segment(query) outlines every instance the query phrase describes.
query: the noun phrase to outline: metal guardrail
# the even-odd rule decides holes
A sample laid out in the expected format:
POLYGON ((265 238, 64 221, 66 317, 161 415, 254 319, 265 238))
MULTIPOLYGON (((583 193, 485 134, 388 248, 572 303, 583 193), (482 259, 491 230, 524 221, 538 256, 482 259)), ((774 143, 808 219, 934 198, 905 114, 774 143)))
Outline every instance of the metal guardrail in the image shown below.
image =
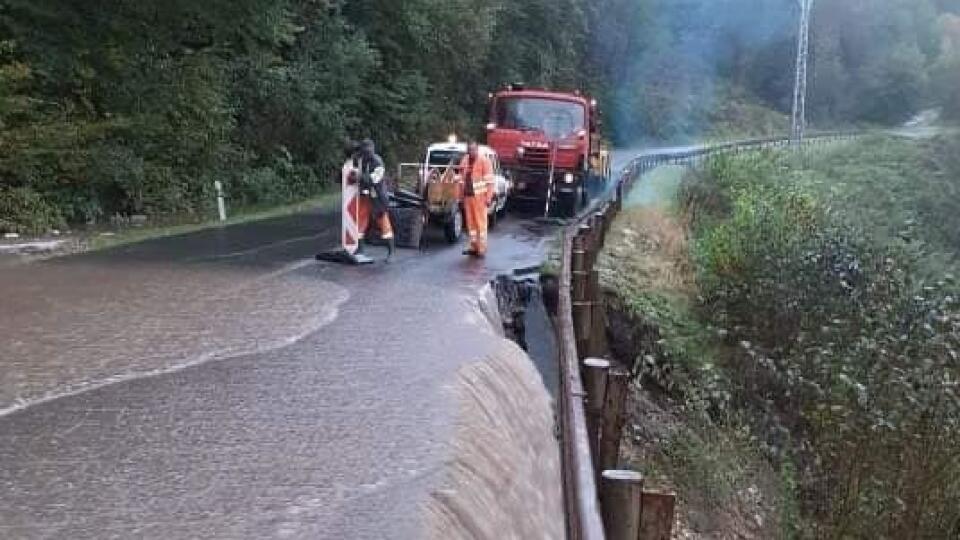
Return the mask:
POLYGON ((558 311, 560 362, 560 400, 561 450, 568 536, 569 540, 604 540, 605 536, 601 516, 589 434, 586 423, 585 394, 579 368, 579 357, 573 324, 573 307, 571 294, 572 280, 571 264, 573 244, 573 225, 563 231, 563 242, 558 311))
MULTIPOLYGON (((592 267, 594 258, 602 245, 607 228, 622 208, 623 201, 641 175, 660 165, 695 162, 711 155, 787 147, 793 143, 790 139, 777 137, 745 140, 672 151, 655 152, 637 156, 623 168, 613 187, 595 201, 562 231, 562 254, 557 317, 557 326, 560 355, 560 405, 561 451, 568 538, 572 540, 606 540, 604 518, 610 519, 609 510, 601 507, 599 498, 598 473, 601 466, 598 451, 596 419, 589 418, 586 405, 588 398, 581 373, 580 360, 585 347, 581 338, 585 332, 596 332, 596 324, 592 330, 583 328, 582 319, 591 317, 581 312, 575 316, 574 289, 583 289, 584 283, 574 283, 574 266, 582 275, 584 267, 592 267), (575 255, 574 244, 576 239, 580 250, 575 255)), ((824 132, 806 137, 804 145, 850 140, 863 136, 863 132, 824 132)), ((586 351, 594 350, 587 339, 586 351)), ((613 452, 617 452, 619 441, 615 441, 613 452)), ((608 455, 602 461, 610 461, 608 455)), ((619 427, 614 430, 619 436, 619 427)))
MULTIPOLYGON (((747 139, 724 143, 700 146, 687 149, 672 151, 654 152, 637 156, 622 170, 620 181, 627 176, 635 176, 659 165, 672 163, 677 164, 699 160, 713 155, 727 153, 740 153, 748 151, 790 147, 793 143, 792 139, 781 137, 747 139)), ((866 132, 855 132, 838 131, 834 132, 822 132, 808 135, 803 141, 802 145, 815 145, 859 138, 867 134, 866 132)))

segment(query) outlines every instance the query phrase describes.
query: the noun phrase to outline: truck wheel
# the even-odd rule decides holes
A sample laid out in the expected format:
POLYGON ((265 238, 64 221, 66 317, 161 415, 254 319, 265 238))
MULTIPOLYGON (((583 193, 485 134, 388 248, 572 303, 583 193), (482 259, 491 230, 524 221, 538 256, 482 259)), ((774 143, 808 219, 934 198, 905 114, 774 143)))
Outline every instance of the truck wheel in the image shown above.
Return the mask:
POLYGON ((559 213, 561 218, 575 218, 581 208, 584 195, 582 183, 573 193, 564 193, 559 199, 559 213))
POLYGON ((519 211, 520 207, 519 203, 517 201, 514 197, 508 197, 503 209, 502 212, 505 215, 511 212, 515 212, 519 211))
POLYGON ((444 226, 444 230, 447 241, 451 244, 456 244, 462 236, 464 223, 463 218, 463 213, 458 207, 448 219, 444 226))
POLYGON ((498 222, 498 218, 499 216, 497 207, 499 203, 499 199, 494 199, 494 200, 490 209, 491 210, 488 214, 488 228, 491 229, 495 228, 498 222))

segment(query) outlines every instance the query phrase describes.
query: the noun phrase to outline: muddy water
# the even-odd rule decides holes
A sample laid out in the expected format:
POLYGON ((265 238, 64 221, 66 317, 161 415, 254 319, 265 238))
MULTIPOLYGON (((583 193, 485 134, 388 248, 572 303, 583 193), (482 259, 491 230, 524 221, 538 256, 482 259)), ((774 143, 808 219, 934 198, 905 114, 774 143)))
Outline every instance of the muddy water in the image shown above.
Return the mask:
POLYGON ((267 274, 256 274, 221 268, 158 265, 75 263, 65 267, 60 264, 38 264, 29 272, 10 272, 3 275, 3 307, 0 311, 0 354, 4 367, 0 375, 0 416, 40 401, 140 376, 168 372, 207 361, 278 349, 292 344, 335 318, 338 306, 348 298, 346 290, 331 283, 298 274, 298 264, 267 274))
POLYGON ((559 538, 563 522, 559 465, 550 400, 533 362, 497 332, 496 299, 485 299, 486 309, 477 309, 476 289, 496 274, 542 261, 542 234, 506 221, 496 229, 496 249, 483 265, 462 258, 458 249, 439 249, 427 254, 402 253, 395 265, 353 269, 298 264, 281 268, 303 245, 254 252, 243 245, 243 260, 170 260, 170 256, 206 253, 204 238, 188 237, 131 253, 38 264, 25 273, 0 273, 0 393, 4 407, 25 409, 0 417, 0 538, 399 538, 559 538), (22 406, 66 393, 76 394, 28 407, 22 406))
POLYGON ((432 540, 469 539, 507 540, 512 539, 560 539, 565 536, 559 449, 554 432, 553 405, 543 384, 541 376, 525 353, 512 343, 505 343, 484 362, 469 366, 460 371, 456 387, 459 411, 452 456, 446 466, 446 480, 427 505, 426 537, 432 540))

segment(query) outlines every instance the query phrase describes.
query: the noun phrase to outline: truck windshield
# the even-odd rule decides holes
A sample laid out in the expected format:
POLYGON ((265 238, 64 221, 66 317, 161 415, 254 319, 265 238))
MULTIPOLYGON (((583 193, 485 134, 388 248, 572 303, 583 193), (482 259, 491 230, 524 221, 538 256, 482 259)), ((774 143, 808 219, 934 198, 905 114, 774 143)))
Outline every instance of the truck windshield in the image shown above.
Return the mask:
POLYGON ((540 98, 524 98, 502 98, 497 101, 496 110, 496 123, 498 127, 526 131, 536 131, 544 133, 549 139, 561 139, 569 137, 585 127, 585 110, 583 105, 578 103, 565 101, 540 98))

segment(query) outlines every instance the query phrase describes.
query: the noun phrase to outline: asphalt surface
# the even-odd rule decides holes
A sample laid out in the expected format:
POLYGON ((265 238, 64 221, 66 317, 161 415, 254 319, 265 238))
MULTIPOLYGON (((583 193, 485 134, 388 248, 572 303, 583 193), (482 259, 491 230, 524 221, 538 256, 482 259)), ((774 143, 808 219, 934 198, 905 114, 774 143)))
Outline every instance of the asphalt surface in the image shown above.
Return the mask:
POLYGON ((541 263, 552 235, 548 227, 509 217, 491 234, 491 255, 484 261, 467 260, 436 233, 425 253, 402 250, 393 264, 353 268, 313 262, 313 254, 336 243, 338 216, 294 216, 142 243, 104 252, 0 268, 0 539, 66 538, 419 538, 419 505, 439 481, 456 412, 450 390, 460 368, 483 359, 499 341, 475 307, 477 291, 495 275, 541 263))

